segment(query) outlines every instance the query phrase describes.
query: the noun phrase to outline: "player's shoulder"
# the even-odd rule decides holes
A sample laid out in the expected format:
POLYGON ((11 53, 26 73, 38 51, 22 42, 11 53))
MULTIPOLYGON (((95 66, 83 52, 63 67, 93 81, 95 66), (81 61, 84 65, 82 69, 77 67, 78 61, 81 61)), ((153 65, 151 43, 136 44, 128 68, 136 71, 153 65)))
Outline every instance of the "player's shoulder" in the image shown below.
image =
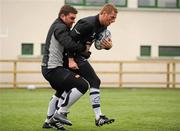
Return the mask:
POLYGON ((57 19, 56 19, 54 23, 54 26, 55 30, 58 29, 65 30, 69 29, 65 23, 63 22, 61 21, 63 20, 57 19))
POLYGON ((80 21, 78 22, 85 23, 88 25, 93 27, 94 23, 95 25, 96 20, 96 16, 90 16, 80 19, 80 21))
POLYGON ((80 19, 75 26, 75 28, 80 28, 88 30, 90 30, 94 29, 94 24, 93 26, 92 22, 85 18, 81 19, 80 19))
POLYGON ((82 18, 82 20, 91 21, 95 20, 96 16, 90 16, 82 18))

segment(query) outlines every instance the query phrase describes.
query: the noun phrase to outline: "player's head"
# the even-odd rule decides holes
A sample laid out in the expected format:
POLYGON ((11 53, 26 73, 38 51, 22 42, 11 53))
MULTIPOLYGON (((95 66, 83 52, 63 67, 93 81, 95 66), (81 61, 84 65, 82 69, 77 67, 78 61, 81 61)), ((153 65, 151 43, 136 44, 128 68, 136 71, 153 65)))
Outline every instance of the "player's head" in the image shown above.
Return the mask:
POLYGON ((60 9, 59 13, 58 17, 59 15, 59 18, 61 18, 67 26, 71 28, 73 24, 74 23, 75 23, 76 14, 79 12, 73 7, 69 5, 65 5, 60 9))
POLYGON ((105 4, 103 8, 101 10, 99 14, 99 18, 101 25, 108 26, 112 23, 116 21, 115 20, 117 16, 118 11, 116 7, 114 5, 107 3, 109 4, 105 4))

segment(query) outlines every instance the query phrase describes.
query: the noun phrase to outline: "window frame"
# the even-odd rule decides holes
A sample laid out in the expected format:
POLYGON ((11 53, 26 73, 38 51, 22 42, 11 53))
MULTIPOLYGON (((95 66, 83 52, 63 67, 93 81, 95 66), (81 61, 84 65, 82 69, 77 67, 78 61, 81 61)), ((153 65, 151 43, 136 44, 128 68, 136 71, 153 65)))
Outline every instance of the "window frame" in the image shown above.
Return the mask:
MULTIPOLYGON (((82 0, 83 2, 82 3, 84 4, 75 3, 67 2, 67 0, 65 0, 65 4, 67 4, 75 6, 79 6, 92 7, 100 7, 107 3, 109 3, 109 0, 104 0, 104 4, 102 5, 86 5, 86 0, 82 0)), ((125 4, 123 5, 119 5, 115 4, 116 7, 127 7, 128 3, 128 0, 125 0, 125 4)))

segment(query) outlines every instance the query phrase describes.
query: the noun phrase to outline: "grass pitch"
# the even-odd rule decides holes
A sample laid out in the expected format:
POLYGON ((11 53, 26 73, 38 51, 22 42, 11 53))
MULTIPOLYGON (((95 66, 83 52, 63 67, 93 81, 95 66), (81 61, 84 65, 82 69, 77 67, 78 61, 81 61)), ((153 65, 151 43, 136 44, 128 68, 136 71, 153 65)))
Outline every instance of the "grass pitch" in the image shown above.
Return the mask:
MULTIPOLYGON (((116 119, 115 123, 107 125, 100 127, 96 127, 94 123, 94 114, 91 108, 91 106, 88 93, 84 96, 70 109, 70 113, 67 117, 72 121, 73 125, 72 127, 66 126, 69 131, 180 131, 180 89, 101 89, 101 102, 102 112, 108 116, 116 119)), ((46 116, 47 108, 49 100, 54 91, 50 89, 37 89, 33 90, 21 89, 0 89, 0 131, 54 131, 57 129, 42 129, 42 125, 46 116)))

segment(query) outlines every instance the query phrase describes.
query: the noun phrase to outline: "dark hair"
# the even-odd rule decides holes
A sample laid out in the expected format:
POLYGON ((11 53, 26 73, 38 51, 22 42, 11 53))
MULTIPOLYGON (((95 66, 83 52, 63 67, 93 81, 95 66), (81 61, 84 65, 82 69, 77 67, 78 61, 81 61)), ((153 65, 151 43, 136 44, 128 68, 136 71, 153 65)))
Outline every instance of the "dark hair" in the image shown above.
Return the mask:
POLYGON ((58 16, 60 17, 63 13, 65 16, 68 15, 70 13, 77 14, 78 12, 75 8, 69 5, 65 5, 61 7, 63 8, 60 9, 58 16))

